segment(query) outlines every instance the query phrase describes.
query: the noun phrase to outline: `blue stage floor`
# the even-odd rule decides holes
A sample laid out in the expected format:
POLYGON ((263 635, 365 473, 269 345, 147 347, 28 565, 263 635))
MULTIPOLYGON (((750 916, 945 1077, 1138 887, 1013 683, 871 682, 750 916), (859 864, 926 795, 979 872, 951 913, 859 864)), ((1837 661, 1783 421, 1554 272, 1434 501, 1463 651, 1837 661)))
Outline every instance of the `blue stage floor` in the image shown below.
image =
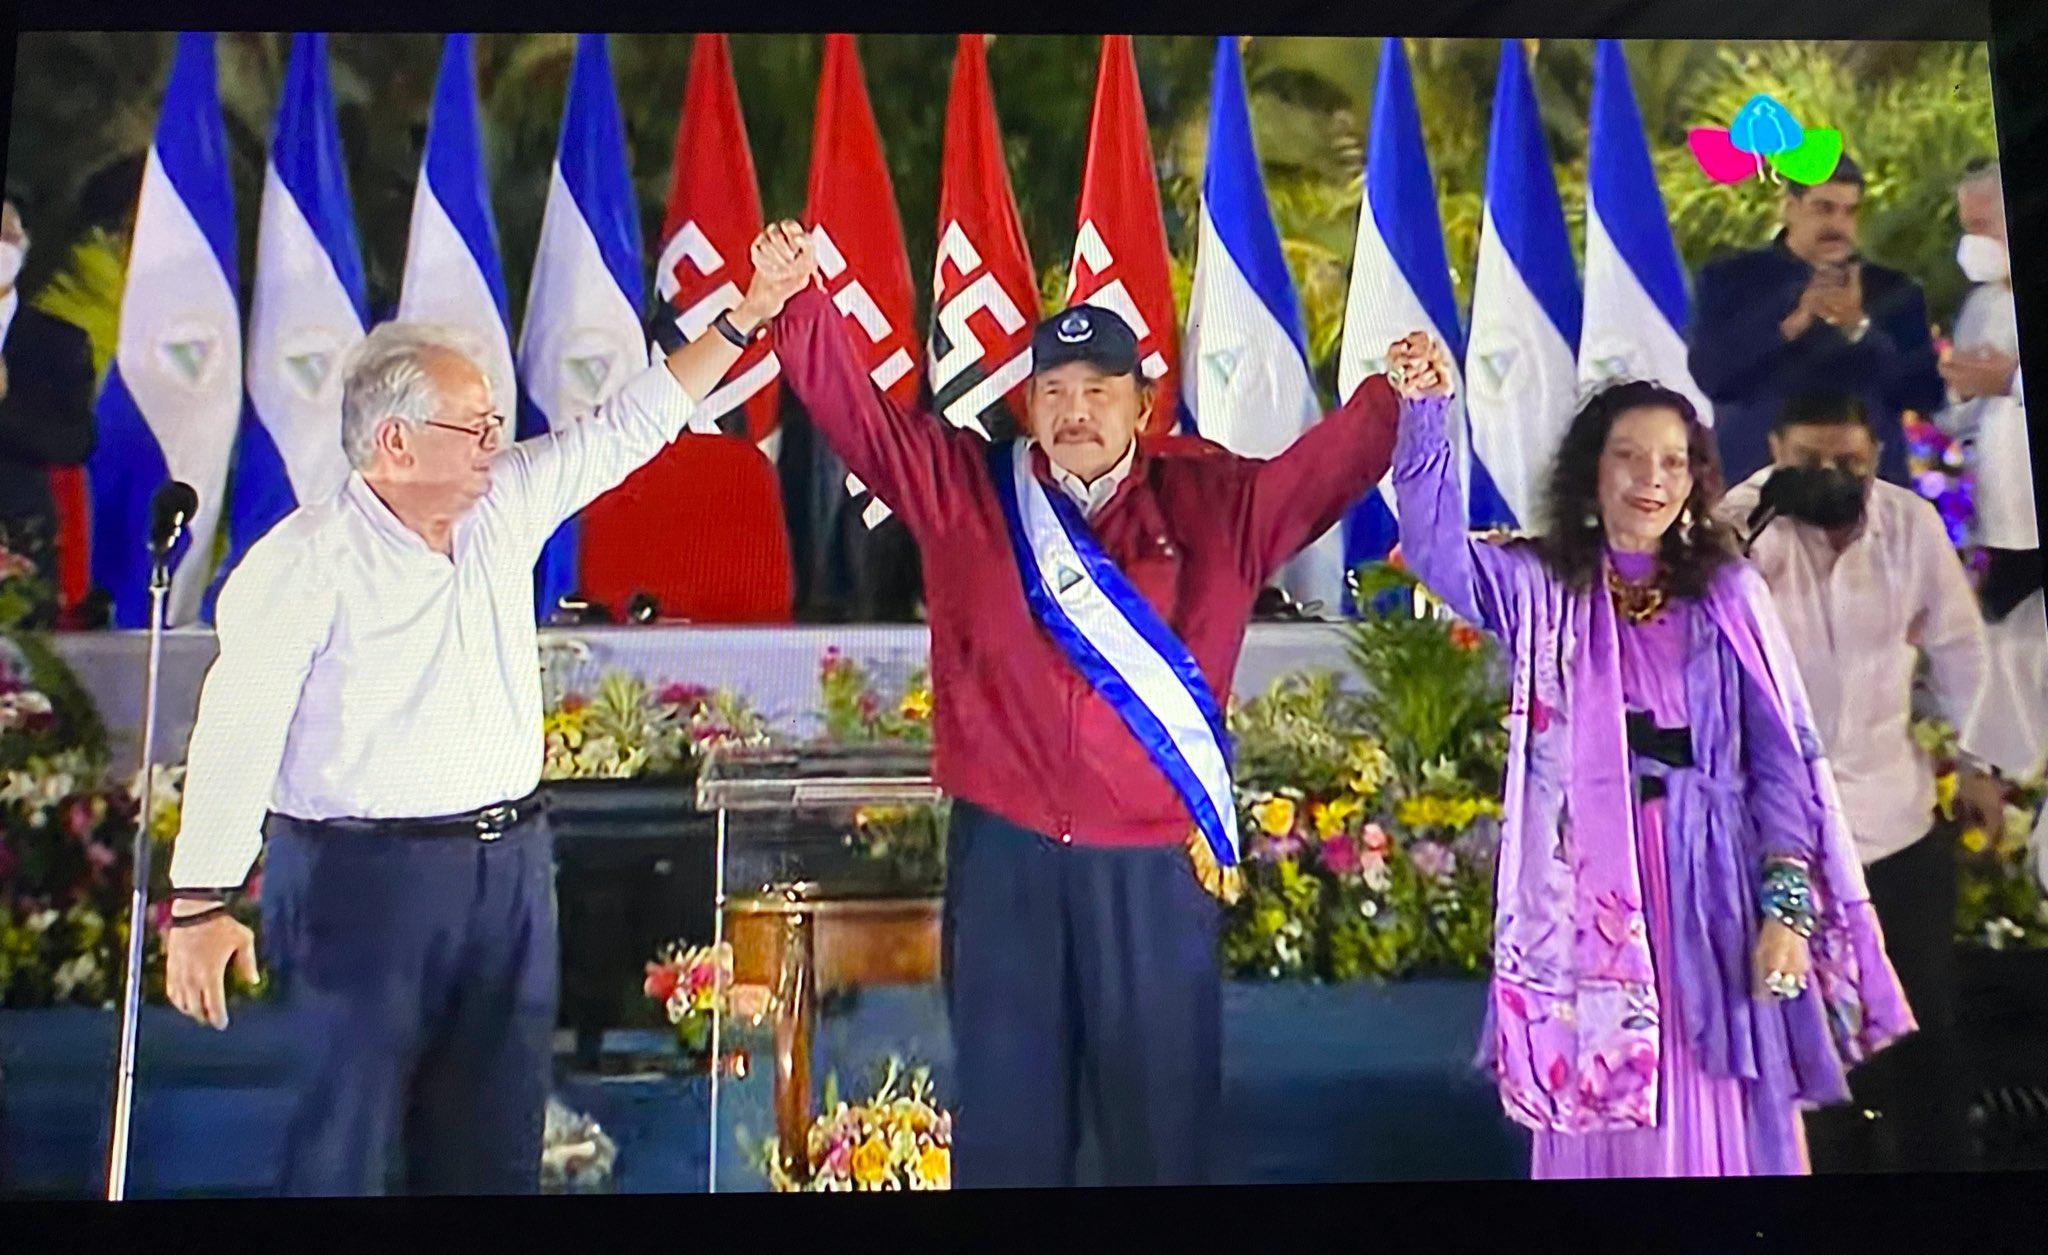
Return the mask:
MULTIPOLYGON (((1468 1068, 1481 1006, 1479 983, 1423 981, 1388 987, 1229 983, 1225 992, 1225 1090, 1222 1117, 1222 1176, 1233 1183, 1288 1183, 1517 1178, 1525 1170, 1525 1138, 1501 1116, 1492 1088, 1468 1068)), ((287 1104, 273 1021, 263 1008, 249 1008, 227 1034, 215 1034, 162 1013, 145 1019, 130 1194, 135 1197, 262 1194, 270 1190, 287 1104)), ((0 1013, 0 1195, 88 1196, 99 1192, 115 1022, 109 1013, 67 1011, 0 1013)), ((708 1085, 701 1076, 610 1077, 564 1071, 555 1092, 569 1107, 594 1117, 618 1146, 612 1189, 624 1192, 692 1192, 705 1188, 708 1085)), ((831 1006, 819 1026, 814 1075, 837 1069, 849 1097, 860 1089, 869 1063, 893 1051, 927 1059, 943 1082, 950 1050, 936 989, 871 990, 831 1006)), ((768 1058, 757 1052, 749 1079, 723 1088, 721 1188, 762 1188, 738 1163, 737 1126, 756 1144, 769 1133, 768 1058)))

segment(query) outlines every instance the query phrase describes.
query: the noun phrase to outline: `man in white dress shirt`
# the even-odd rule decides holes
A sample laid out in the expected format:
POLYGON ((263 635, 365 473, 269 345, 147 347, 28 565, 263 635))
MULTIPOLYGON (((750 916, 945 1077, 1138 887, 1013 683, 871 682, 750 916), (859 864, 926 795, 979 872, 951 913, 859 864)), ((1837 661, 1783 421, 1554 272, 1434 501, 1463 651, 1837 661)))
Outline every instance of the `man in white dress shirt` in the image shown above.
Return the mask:
POLYGON ((1943 429, 1966 443, 1976 486, 1971 542, 1983 549, 1989 562, 1978 595, 1986 623, 1991 678, 1963 729, 1978 745, 1997 746, 2001 757, 2037 766, 2048 753, 2048 609, 2044 609, 2043 554, 2039 540, 2029 435, 2019 383, 2017 326, 1999 165, 1993 161, 1972 167, 1958 187, 1957 200, 1962 234, 1957 262, 1974 285, 1957 319, 1952 350, 1941 364, 1951 403, 1936 417, 1943 429))
POLYGON ((256 975, 255 937, 223 908, 264 850, 263 949, 296 1040, 299 1098, 287 1132, 280 1184, 287 1195, 383 1194, 393 1176, 408 1193, 525 1193, 536 1189, 559 983, 550 831, 536 799, 543 754, 533 564, 560 522, 628 476, 679 434, 706 395, 806 276, 756 276, 745 298, 708 333, 628 382, 591 417, 501 450, 505 426, 475 352, 455 330, 393 322, 374 329, 346 366, 341 436, 354 471, 336 497, 296 509, 249 550, 218 598, 218 655, 201 692, 171 873, 174 901, 165 978, 170 999, 183 1014, 225 1029, 224 971, 231 961, 247 979, 256 975), (387 1152, 402 1143, 402 1173, 387 1152))
MULTIPOLYGON (((1984 629, 1968 579, 1934 507, 1911 490, 1876 478, 1880 450, 1858 397, 1799 395, 1788 400, 1768 441, 1774 463, 1728 491, 1716 513, 1751 540, 1751 557, 1771 588, 1825 744, 1891 957, 1921 1031, 1873 1058, 1850 1076, 1858 1106, 1882 1115, 1875 1158, 1892 1170, 1938 1170, 1966 1167, 1966 1133, 1952 1030, 1954 1012, 1955 824, 1938 818, 1933 765, 1910 737, 1916 670, 1925 658, 1932 696, 1944 717, 1959 725, 1977 702, 1986 672, 1984 629)), ((2012 768, 1966 738, 1957 808, 1970 820, 1994 832, 2003 820, 2002 798, 1988 766, 2012 768)))

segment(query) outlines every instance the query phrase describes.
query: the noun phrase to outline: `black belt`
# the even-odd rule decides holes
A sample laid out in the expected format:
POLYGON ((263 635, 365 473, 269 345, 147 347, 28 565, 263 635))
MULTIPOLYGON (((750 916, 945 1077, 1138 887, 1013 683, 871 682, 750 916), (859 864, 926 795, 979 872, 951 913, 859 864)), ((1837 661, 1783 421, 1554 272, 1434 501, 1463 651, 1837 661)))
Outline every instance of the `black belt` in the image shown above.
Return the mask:
POLYGON ((546 808, 546 793, 540 789, 523 798, 452 815, 412 818, 369 819, 345 818, 314 820, 291 818, 290 822, 316 834, 322 833, 400 837, 455 837, 491 842, 538 818, 546 808))
MULTIPOLYGON (((1675 768, 1689 768, 1695 765, 1689 727, 1666 728, 1658 726, 1646 712, 1630 710, 1626 716, 1627 741, 1631 752, 1675 768)), ((1661 776, 1645 774, 1639 778, 1640 795, 1644 802, 1663 796, 1667 790, 1661 776)))

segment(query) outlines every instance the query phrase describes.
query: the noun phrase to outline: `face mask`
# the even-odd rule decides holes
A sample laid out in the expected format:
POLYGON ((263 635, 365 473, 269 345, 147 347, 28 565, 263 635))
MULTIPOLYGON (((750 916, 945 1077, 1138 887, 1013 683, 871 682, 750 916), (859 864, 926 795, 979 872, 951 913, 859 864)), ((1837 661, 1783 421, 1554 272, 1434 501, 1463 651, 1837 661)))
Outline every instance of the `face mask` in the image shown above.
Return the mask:
POLYGON ((1973 283, 1994 283, 2003 281, 2010 276, 2009 253, 2005 244, 1992 237, 1978 234, 1968 234, 1961 238, 1957 251, 1957 261, 1965 276, 1973 283))
POLYGON ((26 244, 9 241, 0 241, 0 289, 10 288, 14 285, 25 259, 26 244))
POLYGON ((1762 489, 1761 501, 1788 516, 1828 529, 1851 526, 1863 517, 1867 499, 1867 482, 1863 477, 1848 471, 1831 468, 1787 467, 1775 470, 1762 489))

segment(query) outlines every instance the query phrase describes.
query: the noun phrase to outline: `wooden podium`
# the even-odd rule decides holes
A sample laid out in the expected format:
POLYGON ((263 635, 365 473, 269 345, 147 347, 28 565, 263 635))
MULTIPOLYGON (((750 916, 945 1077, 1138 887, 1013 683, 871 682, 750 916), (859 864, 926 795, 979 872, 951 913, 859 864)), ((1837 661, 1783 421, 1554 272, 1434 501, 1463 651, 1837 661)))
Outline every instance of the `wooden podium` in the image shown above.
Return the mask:
MULTIPOLYGON (((934 805, 943 797, 930 780, 929 750, 913 746, 801 747, 741 747, 713 750, 702 767, 697 786, 697 806, 715 814, 715 940, 732 944, 735 987, 765 987, 774 1046, 773 1101, 777 1148, 785 1171, 799 1180, 807 1173, 806 1137, 814 1116, 811 1056, 820 993, 861 986, 931 983, 939 978, 940 902, 937 885, 901 885, 847 857, 838 836, 858 808, 934 805)), ((711 1068, 710 1189, 718 1190, 721 1092, 728 1070, 722 1065, 711 1068)), ((713 1015, 712 1058, 722 1059, 725 1021, 713 1015)))

